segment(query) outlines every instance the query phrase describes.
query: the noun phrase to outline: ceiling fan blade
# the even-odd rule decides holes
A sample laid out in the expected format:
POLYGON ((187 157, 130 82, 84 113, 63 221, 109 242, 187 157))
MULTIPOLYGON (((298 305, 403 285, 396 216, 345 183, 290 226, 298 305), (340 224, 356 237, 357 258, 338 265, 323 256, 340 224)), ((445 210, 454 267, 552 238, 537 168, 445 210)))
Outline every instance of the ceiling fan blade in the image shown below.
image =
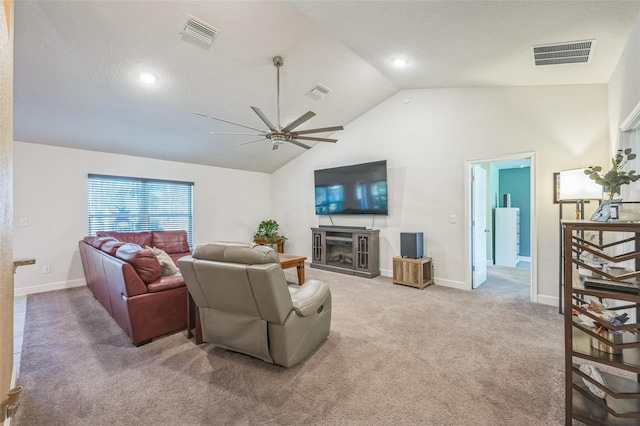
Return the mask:
POLYGON ((244 142, 237 145, 244 145, 253 143, 258 142, 263 140, 267 140, 267 138, 265 137, 246 142, 244 142))
POLYGON ((314 112, 310 111, 307 112, 300 117, 292 122, 284 128, 283 127, 282 132, 286 133, 289 132, 295 128, 302 124, 316 115, 314 112))
POLYGON ((315 129, 311 129, 294 132, 293 131, 292 136, 295 134, 296 135, 306 134, 313 133, 328 132, 335 131, 344 130, 343 126, 333 126, 331 127, 319 128, 315 129))
POLYGON ((251 106, 251 108, 260 118, 267 126, 272 132, 276 132, 277 131, 275 127, 258 107, 251 106))
POLYGON ((257 133, 253 133, 233 132, 210 132, 211 134, 226 135, 243 135, 262 136, 266 136, 267 132, 257 133))
POLYGON ((338 141, 337 139, 321 138, 313 137, 297 136, 296 139, 313 141, 328 142, 334 143, 338 141))
POLYGON ((237 123, 235 122, 212 116, 209 116, 201 113, 195 112, 193 113, 195 114, 204 117, 209 118, 220 121, 246 128, 254 130, 261 132, 264 132, 264 130, 237 123))
POLYGON ((298 140, 290 139, 287 141, 295 145, 296 145, 305 149, 310 149, 311 147, 302 143, 297 141, 298 140))

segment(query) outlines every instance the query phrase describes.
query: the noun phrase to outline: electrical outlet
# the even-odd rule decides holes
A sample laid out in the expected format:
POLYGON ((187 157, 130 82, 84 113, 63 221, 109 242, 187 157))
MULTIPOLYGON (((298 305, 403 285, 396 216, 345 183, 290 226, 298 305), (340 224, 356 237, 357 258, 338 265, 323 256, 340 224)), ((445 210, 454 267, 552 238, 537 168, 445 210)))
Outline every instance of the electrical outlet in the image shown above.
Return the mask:
POLYGON ((47 274, 51 273, 51 265, 47 265, 43 266, 43 274, 47 274))
POLYGON ((20 218, 19 222, 19 226, 22 227, 27 227, 28 225, 28 218, 20 218))
POLYGON ((450 215, 449 218, 449 223, 454 224, 456 223, 456 215, 450 215))

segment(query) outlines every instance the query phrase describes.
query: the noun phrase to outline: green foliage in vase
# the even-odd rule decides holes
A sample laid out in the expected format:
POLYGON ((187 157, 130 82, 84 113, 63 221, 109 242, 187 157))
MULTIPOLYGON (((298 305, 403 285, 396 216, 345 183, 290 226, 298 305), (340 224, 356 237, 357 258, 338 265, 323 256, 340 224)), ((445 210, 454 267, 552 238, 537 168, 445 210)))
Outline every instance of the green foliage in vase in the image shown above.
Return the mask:
POLYGON ((286 239, 286 237, 278 235, 279 225, 275 220, 263 220, 259 225, 258 229, 253 236, 254 240, 265 240, 267 244, 275 244, 278 239, 286 239))
POLYGON ((627 171, 621 170, 626 166, 627 162, 636 158, 636 154, 632 153, 631 147, 624 150, 618 148, 616 155, 611 159, 612 163, 612 167, 606 174, 601 166, 590 166, 583 172, 598 184, 603 186, 603 190, 607 193, 610 200, 614 199, 615 195, 620 193, 620 187, 636 181, 640 178, 640 175, 636 175, 635 170, 627 171))

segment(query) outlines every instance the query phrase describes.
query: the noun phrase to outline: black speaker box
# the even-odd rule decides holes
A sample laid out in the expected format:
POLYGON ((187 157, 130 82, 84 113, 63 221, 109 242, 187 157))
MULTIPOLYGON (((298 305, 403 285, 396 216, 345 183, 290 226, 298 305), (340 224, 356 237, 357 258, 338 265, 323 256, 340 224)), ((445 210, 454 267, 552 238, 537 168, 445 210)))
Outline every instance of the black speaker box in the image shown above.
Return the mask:
POLYGON ((423 257, 423 232, 409 232, 400 234, 401 240, 401 256, 403 257, 417 259, 423 257))

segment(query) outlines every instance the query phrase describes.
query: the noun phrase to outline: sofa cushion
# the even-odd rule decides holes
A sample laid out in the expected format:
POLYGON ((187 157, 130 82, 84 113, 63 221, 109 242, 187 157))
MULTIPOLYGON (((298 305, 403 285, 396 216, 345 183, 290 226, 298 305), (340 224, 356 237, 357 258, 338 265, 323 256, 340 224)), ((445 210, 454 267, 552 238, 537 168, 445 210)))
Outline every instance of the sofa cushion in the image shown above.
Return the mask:
POLYGON ((181 274, 176 274, 169 276, 163 276, 154 282, 149 284, 147 288, 150 293, 155 293, 179 287, 185 286, 184 280, 181 274))
POLYGON ((175 264, 173 260, 166 252, 161 249, 154 247, 146 247, 151 250, 157 258, 160 264, 161 270, 161 276, 166 276, 175 275, 179 270, 175 264))
POLYGON ((114 257, 118 248, 125 244, 127 244, 126 242, 122 242, 115 239, 113 239, 105 242, 104 242, 100 248, 102 251, 114 257))
POLYGON ((152 241, 151 246, 162 250, 169 254, 186 252, 190 251, 187 235, 186 231, 182 230, 176 231, 152 231, 152 241))
POLYGON ((117 249, 116 253, 116 257, 131 264, 145 284, 149 284, 157 280, 161 275, 160 263, 154 253, 148 249, 143 249, 139 245, 132 243, 126 243, 117 249))
POLYGON ((114 239, 116 238, 106 236, 108 237, 98 237, 93 239, 90 244, 95 248, 100 249, 103 244, 108 241, 118 241, 114 239))
POLYGON ((97 234, 100 237, 104 237, 108 236, 116 238, 119 241, 125 242, 134 243, 142 247, 151 246, 152 236, 151 232, 124 232, 124 233, 113 231, 98 231, 97 234))

